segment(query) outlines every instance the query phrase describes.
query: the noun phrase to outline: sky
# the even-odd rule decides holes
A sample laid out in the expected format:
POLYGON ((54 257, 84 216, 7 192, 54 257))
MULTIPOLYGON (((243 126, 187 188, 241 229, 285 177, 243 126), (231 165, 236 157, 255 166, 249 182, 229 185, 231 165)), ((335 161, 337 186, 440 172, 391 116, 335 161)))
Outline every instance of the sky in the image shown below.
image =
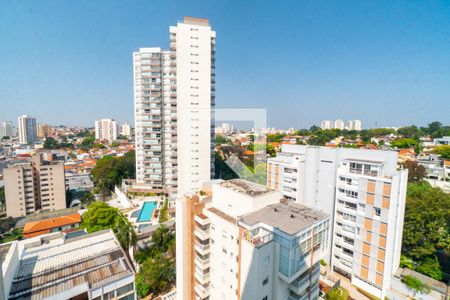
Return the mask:
POLYGON ((217 33, 216 58, 216 107, 237 108, 267 108, 268 126, 280 128, 307 128, 325 119, 361 119, 365 128, 410 125, 425 125, 435 120, 450 125, 450 1, 322 1, 318 0, 268 1, 168 1, 62 0, 16 1, 0 0, 0 120, 17 121, 17 116, 24 114, 34 115, 39 123, 93 126, 96 119, 113 117, 120 122, 134 123, 133 109, 132 52, 141 47, 159 46, 169 48, 169 26, 174 25, 186 15, 207 18, 217 33))

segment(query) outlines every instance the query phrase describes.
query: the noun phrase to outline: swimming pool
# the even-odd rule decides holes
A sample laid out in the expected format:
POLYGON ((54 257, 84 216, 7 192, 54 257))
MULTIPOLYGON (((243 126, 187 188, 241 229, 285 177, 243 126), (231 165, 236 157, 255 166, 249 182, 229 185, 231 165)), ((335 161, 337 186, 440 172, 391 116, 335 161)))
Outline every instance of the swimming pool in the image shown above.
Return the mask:
POLYGON ((138 218, 138 222, 147 222, 151 220, 151 217, 153 212, 156 208, 157 206, 157 202, 144 202, 138 218))

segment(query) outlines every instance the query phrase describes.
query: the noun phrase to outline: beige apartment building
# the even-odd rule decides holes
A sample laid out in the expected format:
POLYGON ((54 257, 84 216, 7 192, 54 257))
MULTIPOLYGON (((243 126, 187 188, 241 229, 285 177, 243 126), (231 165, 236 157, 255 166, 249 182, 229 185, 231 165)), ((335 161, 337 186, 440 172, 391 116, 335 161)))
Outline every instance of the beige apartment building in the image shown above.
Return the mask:
POLYGON ((330 215, 297 203, 285 201, 279 192, 251 182, 240 179, 212 181, 211 186, 204 186, 203 193, 189 195, 177 201, 177 300, 210 299, 225 299, 230 300, 251 299, 316 300, 319 296, 319 261, 324 258, 328 250, 328 237, 331 233, 330 229, 330 215))
POLYGON ((32 156, 31 162, 16 164, 4 169, 4 175, 7 217, 16 217, 28 215, 40 210, 56 210, 66 208, 65 184, 64 163, 60 161, 47 161, 42 158, 42 153, 38 153, 32 156))
POLYGON ((53 131, 52 127, 50 125, 46 124, 38 124, 37 132, 37 136, 39 139, 43 139, 48 137, 52 135, 53 131))

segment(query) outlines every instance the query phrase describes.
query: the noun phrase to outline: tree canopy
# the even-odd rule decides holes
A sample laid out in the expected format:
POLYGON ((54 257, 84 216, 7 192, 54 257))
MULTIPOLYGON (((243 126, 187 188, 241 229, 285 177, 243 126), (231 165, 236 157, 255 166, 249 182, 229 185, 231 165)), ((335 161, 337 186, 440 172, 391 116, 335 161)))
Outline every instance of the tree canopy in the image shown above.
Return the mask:
POLYGON ((450 260, 450 194, 445 193, 439 188, 432 187, 426 182, 421 182, 417 183, 410 183, 408 187, 404 222, 402 252, 404 256, 408 257, 414 261, 416 270, 437 280, 443 280, 445 273, 450 273, 444 263, 450 260), (439 263, 438 257, 441 258, 439 263))
POLYGON ((96 165, 91 172, 96 190, 104 197, 110 193, 110 191, 113 191, 115 185, 121 184, 121 183, 124 178, 129 179, 135 179, 135 151, 131 151, 120 157, 104 156, 96 162, 96 165))
POLYGON ((88 233, 94 232, 105 229, 112 229, 127 254, 128 252, 128 248, 136 243, 136 235, 131 224, 129 222, 121 213, 118 209, 110 206, 104 202, 98 201, 89 205, 88 210, 82 216, 82 222, 80 227, 86 229, 88 233))
POLYGON ((441 157, 446 159, 450 159, 450 145, 441 145, 434 148, 434 153, 441 155, 441 157))

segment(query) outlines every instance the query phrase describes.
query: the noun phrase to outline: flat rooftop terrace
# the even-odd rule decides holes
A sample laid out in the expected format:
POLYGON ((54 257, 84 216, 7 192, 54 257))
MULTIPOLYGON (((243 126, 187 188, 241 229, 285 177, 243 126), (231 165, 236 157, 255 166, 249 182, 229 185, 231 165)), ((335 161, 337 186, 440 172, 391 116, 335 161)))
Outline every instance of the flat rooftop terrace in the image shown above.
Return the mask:
POLYGON ((269 205, 261 209, 243 216, 239 221, 247 225, 251 226, 259 223, 263 223, 291 235, 297 234, 310 226, 321 221, 329 217, 329 215, 321 211, 295 203, 277 203, 275 204, 269 205))
POLYGON ((242 193, 253 197, 273 192, 273 190, 271 190, 262 185, 257 184, 252 182, 241 179, 230 179, 232 180, 227 180, 220 183, 221 186, 242 193))

